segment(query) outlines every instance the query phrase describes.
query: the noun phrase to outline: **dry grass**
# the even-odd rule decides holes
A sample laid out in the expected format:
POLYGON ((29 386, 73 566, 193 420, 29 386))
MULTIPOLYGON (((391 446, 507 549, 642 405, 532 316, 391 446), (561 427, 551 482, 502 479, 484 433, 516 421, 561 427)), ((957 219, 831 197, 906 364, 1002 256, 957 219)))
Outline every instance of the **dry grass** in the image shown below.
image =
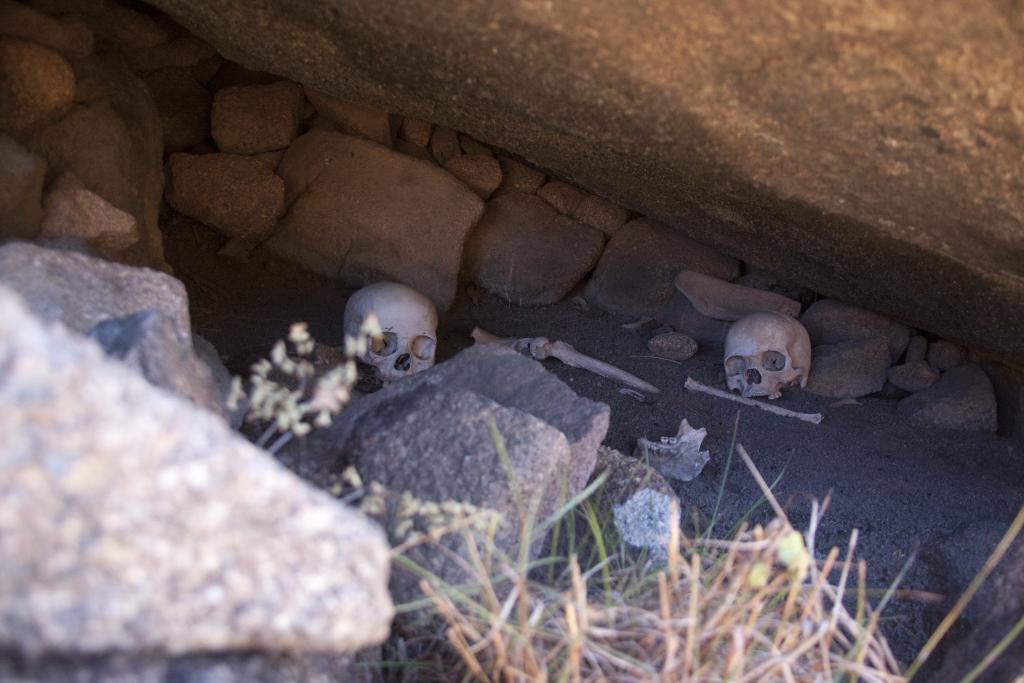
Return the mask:
POLYGON ((430 576, 421 585, 444 624, 443 636, 461 671, 446 671, 443 679, 496 682, 582 681, 905 681, 899 666, 878 629, 880 613, 867 602, 866 565, 855 561, 856 532, 844 552, 832 548, 823 561, 814 561, 814 537, 822 511, 815 504, 807 532, 795 531, 742 447, 738 449, 777 515, 767 526, 742 527, 729 541, 685 537, 674 514, 671 519, 667 564, 645 573, 626 562, 612 571, 608 556, 584 571, 574 554, 555 581, 523 557, 507 558, 477 534, 464 533, 466 569, 471 579, 457 588, 430 576))

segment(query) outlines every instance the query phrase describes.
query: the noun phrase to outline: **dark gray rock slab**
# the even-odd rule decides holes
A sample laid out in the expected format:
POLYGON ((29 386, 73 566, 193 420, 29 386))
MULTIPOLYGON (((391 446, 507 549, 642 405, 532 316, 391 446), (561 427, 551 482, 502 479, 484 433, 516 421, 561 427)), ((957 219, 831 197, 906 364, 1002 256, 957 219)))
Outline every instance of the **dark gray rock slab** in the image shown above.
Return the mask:
POLYGON ((882 390, 886 383, 890 360, 888 343, 884 336, 813 347, 811 371, 806 388, 808 392, 831 398, 859 398, 882 390))
POLYGON ((964 364, 945 372, 937 383, 928 388, 902 400, 898 405, 897 413, 921 425, 946 429, 973 430, 996 433, 998 425, 996 398, 991 381, 982 369, 974 364, 964 364))

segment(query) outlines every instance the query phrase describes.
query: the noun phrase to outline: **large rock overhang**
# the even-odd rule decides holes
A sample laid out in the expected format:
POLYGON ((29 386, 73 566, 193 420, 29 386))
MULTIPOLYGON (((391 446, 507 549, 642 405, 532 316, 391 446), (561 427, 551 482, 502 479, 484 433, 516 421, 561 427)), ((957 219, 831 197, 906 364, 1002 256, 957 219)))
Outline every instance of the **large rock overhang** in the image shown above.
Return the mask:
POLYGON ((1018 364, 1024 364, 1024 67, 1024 10, 1011 3, 898 0, 881 8, 869 4, 808 0, 773 3, 662 0, 596 6, 583 0, 557 2, 497 0, 485 2, 270 0, 256 4, 235 0, 152 0, 154 4, 241 64, 279 74, 330 93, 462 130, 753 264, 785 273, 826 295, 857 303, 1018 364))

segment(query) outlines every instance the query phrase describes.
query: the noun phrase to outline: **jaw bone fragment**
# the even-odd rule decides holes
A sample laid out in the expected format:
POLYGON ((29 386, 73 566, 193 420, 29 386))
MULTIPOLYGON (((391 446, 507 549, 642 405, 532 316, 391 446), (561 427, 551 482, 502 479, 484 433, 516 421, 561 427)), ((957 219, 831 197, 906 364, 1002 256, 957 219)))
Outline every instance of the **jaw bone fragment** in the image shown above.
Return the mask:
POLYGON ((701 451, 700 447, 707 434, 706 428, 695 429, 683 418, 675 437, 661 437, 657 443, 642 437, 638 439, 634 455, 642 461, 646 462, 663 476, 682 481, 690 481, 700 474, 710 457, 709 451, 701 451))
POLYGON ((538 360, 554 358, 572 367, 581 368, 646 393, 655 394, 659 393, 659 389, 635 376, 607 363, 582 354, 569 344, 559 341, 552 341, 544 337, 524 338, 501 338, 487 332, 478 327, 473 329, 472 336, 476 344, 494 344, 507 347, 538 360))

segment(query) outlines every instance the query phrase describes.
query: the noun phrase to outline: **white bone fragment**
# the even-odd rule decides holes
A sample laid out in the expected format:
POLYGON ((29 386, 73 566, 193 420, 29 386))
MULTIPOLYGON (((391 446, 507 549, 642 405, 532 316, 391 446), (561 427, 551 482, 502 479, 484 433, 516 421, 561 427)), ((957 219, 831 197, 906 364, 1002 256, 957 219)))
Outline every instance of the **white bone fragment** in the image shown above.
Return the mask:
POLYGON ((538 360, 554 358, 570 366, 586 370, 641 391, 653 394, 659 393, 659 389, 635 376, 616 367, 578 352, 569 344, 559 341, 552 341, 544 337, 524 338, 501 338, 487 332, 478 327, 473 330, 471 336, 477 344, 495 344, 505 346, 538 360))
POLYGON ((766 403, 761 402, 707 386, 693 379, 688 377, 684 385, 686 389, 733 401, 741 404, 759 408, 774 414, 798 419, 820 425, 824 416, 820 413, 806 413, 790 410, 766 403))
POLYGON ((710 458, 710 452, 699 450, 707 434, 706 428, 695 429, 683 418, 674 437, 660 437, 659 442, 653 442, 643 437, 638 438, 635 454, 642 461, 647 462, 659 473, 669 478, 684 481, 691 481, 699 475, 710 458))

